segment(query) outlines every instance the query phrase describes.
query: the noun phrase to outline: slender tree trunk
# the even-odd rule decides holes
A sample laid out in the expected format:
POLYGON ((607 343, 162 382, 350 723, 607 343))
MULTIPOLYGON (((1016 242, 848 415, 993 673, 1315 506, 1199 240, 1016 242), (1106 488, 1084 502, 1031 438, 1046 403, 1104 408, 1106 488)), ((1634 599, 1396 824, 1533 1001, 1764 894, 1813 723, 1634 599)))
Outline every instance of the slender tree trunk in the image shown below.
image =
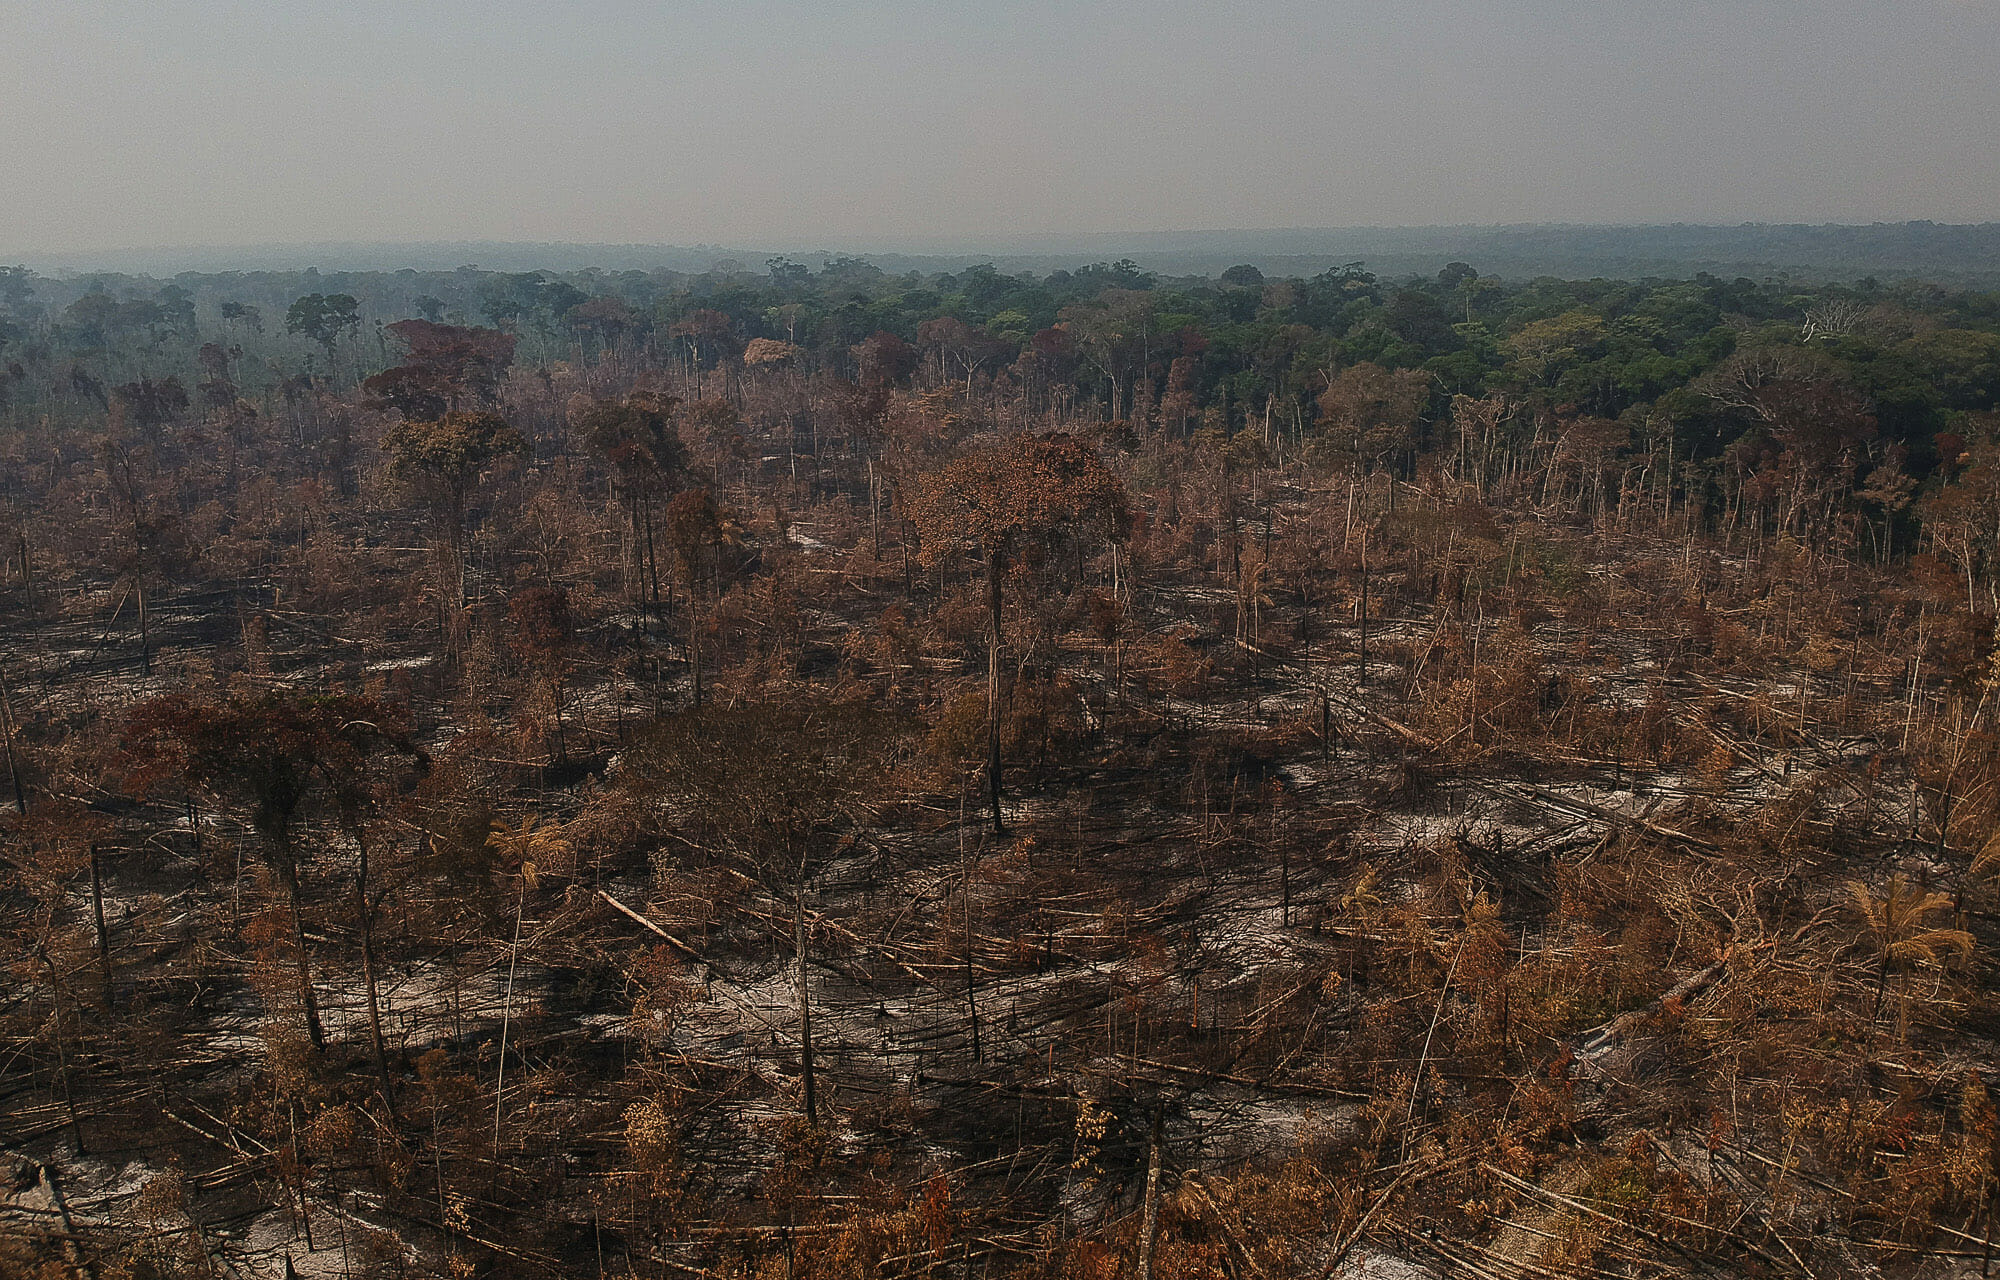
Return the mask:
POLYGON ((1138 1280, 1151 1280, 1158 1227, 1158 1205, 1163 1155, 1163 1118, 1156 1103, 1153 1120, 1149 1159, 1145 1187, 1139 1250, 1136 1274, 1138 1280))
MULTIPOLYGON (((969 1013, 970 1047, 973 1063, 983 1062, 976 981, 975 935, 973 921, 971 892, 972 868, 969 860, 963 868, 964 880, 962 891, 965 919, 965 949, 966 995, 969 1013)), ((964 830, 961 824, 961 840, 964 830)))
POLYGON ((504 1095, 504 1074, 508 1035, 510 1027, 512 995, 514 990, 520 932, 528 883, 527 871, 521 872, 521 882, 517 903, 517 912, 510 952, 507 982, 503 1002, 503 1013, 495 1091, 493 1144, 496 1156, 500 1145, 504 1095))
POLYGON ((868 464, 871 541, 874 560, 879 562, 881 555, 881 537, 879 487, 874 461, 871 459, 868 464))
MULTIPOLYGON (((306 1182, 306 1155, 298 1135, 297 1116, 298 1110, 296 1098, 286 1098, 285 1103, 292 1156, 292 1175, 289 1180, 299 1208, 306 1253, 315 1252, 306 1182)), ((286 1266, 290 1269, 289 1253, 286 1266)))
POLYGON ((68 1124, 74 1148, 78 1155, 87 1154, 72 1088, 67 1062, 67 1049, 63 1034, 62 1001, 62 980, 52 959, 38 947, 38 954, 49 974, 51 999, 51 1028, 58 1059, 59 1083, 63 1093, 68 1124))
POLYGON ((649 581, 651 608, 656 615, 660 608, 660 581, 658 572, 655 535, 650 500, 643 505, 644 551, 644 568, 649 581))
POLYGON ((1359 660, 1358 684, 1365 687, 1368 676, 1368 584, 1367 535, 1364 529, 1360 554, 1359 660))
POLYGON ((988 687, 989 720, 987 777, 992 829, 995 834, 1005 834, 1001 805, 1002 777, 1001 742, 1001 689, 1002 605, 1001 556, 997 548, 987 550, 986 573, 990 623, 988 687))
POLYGON ((1281 927, 1290 928, 1291 892, 1289 868, 1289 842, 1281 843, 1281 927))
POLYGON ((94 843, 90 848, 91 889, 96 941, 102 980, 104 1005, 108 1011, 113 1007, 114 998, 113 972, 104 910, 99 848, 94 843))
POLYGON ((393 1113, 394 1107, 382 1028, 372 929, 372 905, 368 896, 369 861, 365 834, 358 822, 354 828, 358 854, 355 900, 360 938, 362 969, 368 1009, 372 1051, 385 1105, 393 1113))
POLYGON ((645 567, 644 544, 639 503, 636 493, 628 486, 623 496, 626 509, 628 529, 628 542, 623 555, 624 586, 628 597, 635 603, 643 604, 645 599, 645 567))
POLYGON ((559 765, 567 760, 563 718, 565 693, 563 680, 560 672, 550 674, 550 683, 553 705, 555 748, 555 760, 559 765))
POLYGON ((801 1063, 804 1113, 809 1126, 818 1127, 817 1095, 808 962, 808 953, 803 900, 804 890, 801 884, 795 895, 795 943, 800 1011, 801 1063))
POLYGON ((306 937, 304 933, 296 866, 288 834, 277 837, 276 871, 287 900, 294 938, 296 975, 307 1029, 312 1047, 319 1052, 325 1049, 325 1036, 317 1000, 310 973, 306 937))
POLYGON ((136 574, 135 581, 137 600, 137 613, 141 644, 141 675, 150 677, 152 670, 150 650, 149 614, 142 574, 136 574))
POLYGON ((1233 483, 1232 469, 1225 463, 1222 469, 1223 498, 1228 522, 1230 559, 1232 581, 1240 592, 1242 579, 1240 525, 1233 483))
POLYGON ((1330 761, 1331 731, 1330 696, 1328 690, 1322 689, 1320 699, 1320 733, 1322 766, 1327 765, 1330 761))
POLYGON ((468 539, 466 526, 467 495, 462 485, 451 494, 449 512, 450 526, 448 532, 452 559, 451 570, 453 574, 452 599, 454 634, 467 602, 466 575, 466 556, 468 539))
POLYGON ((688 649, 692 683, 692 701, 694 709, 699 710, 703 702, 703 688, 699 625, 694 599, 691 593, 688 606, 688 649))

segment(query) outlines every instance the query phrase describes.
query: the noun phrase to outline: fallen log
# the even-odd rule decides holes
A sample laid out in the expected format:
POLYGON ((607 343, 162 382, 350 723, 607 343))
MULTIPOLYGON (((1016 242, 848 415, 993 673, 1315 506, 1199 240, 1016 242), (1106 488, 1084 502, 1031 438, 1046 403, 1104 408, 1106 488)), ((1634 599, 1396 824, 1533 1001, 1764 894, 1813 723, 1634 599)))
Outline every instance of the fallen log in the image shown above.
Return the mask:
POLYGON ((698 963, 708 963, 700 953, 636 911, 621 903, 607 891, 599 889, 596 894, 615 909, 661 938, 690 958, 698 963))

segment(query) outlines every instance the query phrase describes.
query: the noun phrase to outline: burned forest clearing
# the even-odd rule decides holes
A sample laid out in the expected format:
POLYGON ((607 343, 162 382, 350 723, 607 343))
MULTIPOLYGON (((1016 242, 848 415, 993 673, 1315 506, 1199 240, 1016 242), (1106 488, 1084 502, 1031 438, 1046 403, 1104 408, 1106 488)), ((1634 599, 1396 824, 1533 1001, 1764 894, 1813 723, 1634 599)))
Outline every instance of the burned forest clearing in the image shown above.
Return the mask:
POLYGON ((0 328, 0 682, 8 791, 0 794, 0 1276, 1190 1277, 1937 1276, 1985 1273, 2000 1152, 2000 793, 1993 541, 2000 421, 1963 376, 1922 409, 1882 381, 1886 350, 1940 386, 2000 348, 1974 301, 1784 295, 1772 285, 1541 283, 1477 293, 1463 274, 1399 291, 1352 267, 1306 282, 1141 282, 1124 262, 1058 308, 968 273, 947 287, 698 277, 644 304, 538 274, 487 279, 490 327, 432 316, 364 327, 353 296, 311 293, 268 335, 204 283, 180 319, 93 291, 0 328), (1570 372, 1701 306, 1648 387, 1570 372))

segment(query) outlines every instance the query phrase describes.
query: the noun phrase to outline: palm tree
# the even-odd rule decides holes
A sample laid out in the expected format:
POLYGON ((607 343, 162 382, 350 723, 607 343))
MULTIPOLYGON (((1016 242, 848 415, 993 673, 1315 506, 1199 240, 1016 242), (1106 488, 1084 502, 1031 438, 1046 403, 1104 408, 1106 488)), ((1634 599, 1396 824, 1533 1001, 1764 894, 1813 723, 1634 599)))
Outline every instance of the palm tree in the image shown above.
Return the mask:
POLYGON ((1963 929, 1931 926, 1931 920, 1954 907, 1950 895, 1916 888, 1900 874, 1891 879, 1886 894, 1878 899, 1861 881, 1849 881, 1850 898, 1863 920, 1875 955, 1876 991, 1871 1023, 1878 1021, 1891 969, 1906 972, 1911 966, 1941 966, 1946 952, 1957 952, 1961 959, 1970 957, 1975 945, 1972 935, 1963 929))
POLYGON ((496 818, 486 844, 505 860, 515 864, 519 875, 517 907, 504 1000, 495 1099, 494 1145, 497 1151, 500 1142, 505 1059, 521 927, 526 891, 538 885, 538 863, 567 851, 568 845, 561 835, 560 826, 538 827, 538 816, 530 812, 512 827, 496 818))

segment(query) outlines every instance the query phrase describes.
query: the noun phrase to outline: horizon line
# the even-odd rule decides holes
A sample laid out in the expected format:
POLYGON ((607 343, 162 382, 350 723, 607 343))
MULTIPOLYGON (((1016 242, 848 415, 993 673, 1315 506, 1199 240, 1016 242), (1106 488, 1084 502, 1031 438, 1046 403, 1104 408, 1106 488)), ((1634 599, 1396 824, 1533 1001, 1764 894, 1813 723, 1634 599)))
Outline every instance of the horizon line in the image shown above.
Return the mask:
POLYGON ((71 259, 144 255, 250 253, 311 250, 416 250, 437 248, 663 250, 721 253, 831 254, 915 257, 961 257, 1034 243, 1041 247, 1032 252, 1013 251, 1000 256, 1032 256, 1063 251, 1060 246, 1187 237, 1349 235, 1365 233, 1497 233, 1527 231, 1749 230, 1754 229, 1861 230, 1879 228, 1923 227, 1944 230, 1981 230, 2000 226, 2000 220, 1952 222, 1913 218, 1856 222, 1830 221, 1522 221, 1498 223, 1436 223, 1205 227, 1156 230, 1078 231, 1028 231, 964 237, 889 237, 865 247, 846 235, 822 239, 815 248, 742 242, 468 237, 359 238, 132 244, 78 248, 11 248, 0 252, 0 263, 21 263, 30 258, 71 259))

